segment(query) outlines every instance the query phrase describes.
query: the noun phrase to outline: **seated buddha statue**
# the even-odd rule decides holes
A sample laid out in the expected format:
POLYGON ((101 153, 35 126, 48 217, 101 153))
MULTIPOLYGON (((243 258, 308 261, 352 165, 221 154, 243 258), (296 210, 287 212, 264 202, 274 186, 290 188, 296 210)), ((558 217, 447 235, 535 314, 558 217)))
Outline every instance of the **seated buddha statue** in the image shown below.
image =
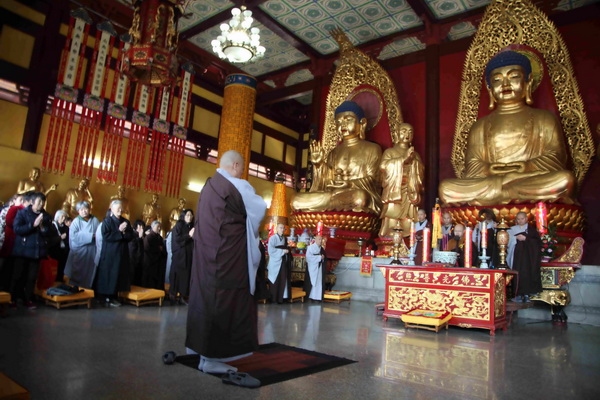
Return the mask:
POLYGON ((439 188, 440 199, 447 205, 486 205, 507 204, 513 202, 556 201, 572 205, 576 180, 573 173, 566 169, 568 158, 560 121, 549 111, 530 107, 532 87, 532 67, 528 57, 513 51, 502 51, 492 58, 486 67, 485 73, 490 100, 490 109, 496 108, 493 112, 475 122, 469 132, 463 178, 443 180, 439 188))
POLYGON ((314 181, 309 193, 297 193, 292 202, 292 210, 310 212, 331 210, 363 212, 379 214, 381 209, 381 189, 379 181, 379 164, 382 153, 380 145, 364 140, 367 121, 364 112, 359 105, 351 101, 345 101, 335 109, 335 126, 342 140, 329 154, 325 154, 323 147, 316 141, 312 141, 310 145, 311 154, 310 159, 314 167, 314 181))

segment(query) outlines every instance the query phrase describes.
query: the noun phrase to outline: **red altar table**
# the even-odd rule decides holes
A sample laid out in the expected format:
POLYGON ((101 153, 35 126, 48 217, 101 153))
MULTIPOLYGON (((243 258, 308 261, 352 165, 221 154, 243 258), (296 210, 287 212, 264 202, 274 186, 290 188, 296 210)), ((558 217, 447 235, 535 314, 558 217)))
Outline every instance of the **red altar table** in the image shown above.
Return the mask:
POLYGON ((435 311, 449 311, 453 316, 448 324, 468 328, 480 328, 490 330, 490 334, 494 336, 496 328, 506 330, 508 325, 506 314, 506 286, 517 273, 513 271, 497 270, 434 267, 389 265, 377 265, 384 273, 386 281, 385 299, 383 316, 385 321, 389 318, 400 318, 402 314, 417 308, 435 311))

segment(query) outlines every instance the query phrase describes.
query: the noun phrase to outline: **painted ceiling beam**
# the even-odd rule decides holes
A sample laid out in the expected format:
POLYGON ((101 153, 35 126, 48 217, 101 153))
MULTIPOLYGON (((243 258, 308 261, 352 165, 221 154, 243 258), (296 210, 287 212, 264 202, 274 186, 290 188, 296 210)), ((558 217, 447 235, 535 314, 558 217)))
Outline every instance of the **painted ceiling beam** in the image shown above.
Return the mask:
POLYGON ((277 89, 261 94, 257 96, 257 104, 265 105, 270 104, 277 102, 288 100, 302 96, 312 91, 314 87, 314 82, 311 80, 303 82, 291 86, 277 89))

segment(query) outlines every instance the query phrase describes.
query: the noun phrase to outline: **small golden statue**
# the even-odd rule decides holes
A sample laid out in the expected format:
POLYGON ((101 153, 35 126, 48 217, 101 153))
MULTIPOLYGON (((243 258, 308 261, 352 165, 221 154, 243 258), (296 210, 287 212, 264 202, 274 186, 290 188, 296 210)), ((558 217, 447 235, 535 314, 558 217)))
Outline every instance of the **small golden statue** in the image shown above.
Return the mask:
POLYGON ((575 175, 566 168, 568 157, 560 122, 555 115, 546 110, 532 108, 532 66, 528 57, 515 51, 502 51, 490 60, 484 72, 490 97, 490 109, 497 107, 492 113, 476 121, 471 128, 468 137, 463 178, 445 180, 439 186, 440 199, 447 205, 495 205, 513 202, 556 201, 568 204, 574 204, 575 175))
POLYGON ((380 167, 382 173, 383 191, 382 195, 383 209, 381 213, 382 224, 379 233, 380 237, 389 236, 391 230, 398 224, 406 236, 410 230, 410 221, 415 220, 417 216, 418 206, 421 201, 423 190, 423 184, 424 166, 418 154, 412 145, 413 133, 413 127, 407 123, 401 123, 397 142, 395 146, 384 151, 380 167))
POLYGON ((62 208, 71 218, 75 218, 78 216, 78 212, 76 210, 76 204, 82 201, 87 201, 90 205, 90 213, 92 212, 93 204, 93 197, 89 189, 89 181, 86 177, 80 181, 80 182, 77 188, 72 188, 68 190, 63 203, 62 208))
POLYGON ((344 101, 335 111, 335 126, 342 140, 328 155, 321 144, 314 140, 310 143, 310 160, 314 167, 314 180, 310 193, 297 193, 292 203, 292 210, 309 212, 330 210, 363 212, 379 214, 381 207, 379 176, 379 163, 381 156, 381 150, 380 145, 364 140, 367 120, 361 107, 353 101, 344 101))
POLYGON ((47 196, 50 192, 55 191, 59 184, 53 184, 46 192, 44 185, 39 181, 40 173, 40 169, 36 167, 33 167, 30 172, 28 178, 21 180, 18 184, 17 193, 20 194, 30 191, 41 192, 47 196))
POLYGON ((158 203, 159 198, 158 194, 152 194, 152 200, 144 205, 142 214, 145 225, 149 227, 153 221, 157 220, 162 222, 162 217, 160 211, 160 206, 158 203))
POLYGON ((185 209, 186 203, 186 199, 181 197, 178 201, 178 207, 173 208, 170 213, 169 217, 170 225, 170 229, 172 230, 175 226, 180 217, 181 212, 185 209))
POLYGON ((122 207, 122 211, 121 216, 122 216, 127 219, 130 219, 130 212, 128 203, 129 203, 128 199, 126 196, 126 187, 122 185, 120 185, 117 189, 117 194, 110 197, 111 202, 115 200, 117 200, 121 202, 122 207))

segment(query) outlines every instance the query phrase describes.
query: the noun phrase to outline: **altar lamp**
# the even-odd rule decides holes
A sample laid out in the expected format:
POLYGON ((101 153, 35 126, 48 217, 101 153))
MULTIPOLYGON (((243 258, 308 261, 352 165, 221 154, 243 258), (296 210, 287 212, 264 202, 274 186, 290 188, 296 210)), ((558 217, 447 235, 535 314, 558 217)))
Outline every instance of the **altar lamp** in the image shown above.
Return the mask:
POLYGON ((538 202, 536 205, 536 209, 535 213, 536 219, 536 226, 538 231, 541 236, 547 233, 547 210, 545 202, 538 202))

